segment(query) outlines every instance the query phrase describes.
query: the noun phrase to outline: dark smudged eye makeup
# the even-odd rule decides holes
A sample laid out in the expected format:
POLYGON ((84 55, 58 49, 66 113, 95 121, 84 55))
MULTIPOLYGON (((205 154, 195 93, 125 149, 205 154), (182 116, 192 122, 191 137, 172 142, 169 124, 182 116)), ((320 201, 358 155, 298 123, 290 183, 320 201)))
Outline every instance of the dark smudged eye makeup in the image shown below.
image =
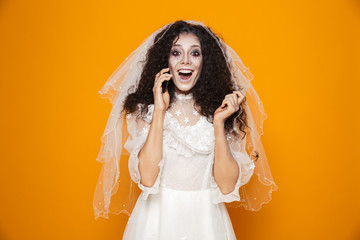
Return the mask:
POLYGON ((198 51, 196 51, 192 52, 196 55, 194 56, 200 56, 200 52, 198 51))
POLYGON ((172 50, 172 55, 177 56, 181 53, 180 52, 176 50, 174 50, 173 52, 172 50))
MULTIPOLYGON (((172 52, 171 50, 171 54, 175 56, 177 56, 181 53, 177 50, 173 50, 172 52)), ((195 56, 200 56, 201 55, 199 51, 197 50, 196 50, 191 53, 191 54, 195 56)))

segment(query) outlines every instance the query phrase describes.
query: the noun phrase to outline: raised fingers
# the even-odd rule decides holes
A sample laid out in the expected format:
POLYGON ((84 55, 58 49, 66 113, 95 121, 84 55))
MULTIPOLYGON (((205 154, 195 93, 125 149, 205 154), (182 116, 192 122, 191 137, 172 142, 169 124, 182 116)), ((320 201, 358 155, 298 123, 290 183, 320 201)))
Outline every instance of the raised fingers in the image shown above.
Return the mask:
POLYGON ((236 101, 237 103, 236 99, 235 99, 233 94, 228 94, 230 95, 226 95, 225 98, 226 99, 234 106, 236 106, 236 101))
POLYGON ((245 97, 240 91, 233 91, 233 94, 237 95, 236 96, 237 104, 240 105, 240 104, 243 100, 245 97))
POLYGON ((170 68, 165 68, 163 69, 159 72, 156 74, 156 79, 163 75, 164 75, 164 73, 168 72, 170 68))
POLYGON ((241 103, 245 97, 244 96, 240 91, 233 91, 233 93, 226 95, 224 99, 230 100, 227 102, 231 103, 236 111, 239 109, 241 103))
POLYGON ((169 68, 165 68, 163 69, 155 75, 155 77, 154 90, 159 89, 159 91, 161 90, 161 86, 164 81, 169 80, 170 80, 172 76, 173 75, 169 73, 165 73, 169 70, 169 68))
POLYGON ((235 112, 236 110, 236 104, 235 106, 231 97, 227 97, 229 98, 226 98, 223 100, 222 107, 226 107, 224 106, 227 105, 227 110, 231 112, 235 112))

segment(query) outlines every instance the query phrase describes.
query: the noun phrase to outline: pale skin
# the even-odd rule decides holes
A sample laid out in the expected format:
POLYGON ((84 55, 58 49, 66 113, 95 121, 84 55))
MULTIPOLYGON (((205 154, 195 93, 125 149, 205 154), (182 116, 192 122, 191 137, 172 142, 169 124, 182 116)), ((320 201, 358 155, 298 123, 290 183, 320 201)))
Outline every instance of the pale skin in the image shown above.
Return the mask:
MULTIPOLYGON (((154 112, 147 139, 138 156, 139 160, 139 169, 141 184, 147 187, 153 186, 160 171, 158 165, 162 158, 163 146, 163 124, 166 110, 168 109, 170 101, 170 96, 167 90, 163 93, 161 88, 163 81, 168 81, 173 78, 177 93, 186 93, 195 85, 202 67, 202 57, 194 53, 194 49, 201 53, 200 47, 200 41, 194 34, 181 34, 176 44, 178 51, 176 58, 170 55, 169 60, 169 68, 164 68, 156 75, 153 88, 154 100, 154 112), (183 84, 179 80, 176 70, 183 67, 190 68, 194 70, 192 78, 189 83, 183 84)), ((230 151, 228 143, 226 139, 224 124, 227 118, 240 109, 240 105, 244 98, 241 92, 236 91, 225 96, 221 106, 218 107, 214 114, 213 122, 215 138, 215 147, 213 175, 216 182, 220 190, 224 194, 229 194, 234 190, 236 182, 239 176, 239 169, 237 164, 230 151)))

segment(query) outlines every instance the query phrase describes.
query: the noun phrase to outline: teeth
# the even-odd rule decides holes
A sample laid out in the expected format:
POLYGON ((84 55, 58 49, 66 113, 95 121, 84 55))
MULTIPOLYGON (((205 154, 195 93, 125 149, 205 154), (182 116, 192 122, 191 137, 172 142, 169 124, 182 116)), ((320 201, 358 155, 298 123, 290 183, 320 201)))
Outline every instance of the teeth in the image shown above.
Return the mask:
POLYGON ((192 71, 190 70, 181 70, 178 72, 182 73, 186 73, 184 74, 188 73, 192 73, 192 71))

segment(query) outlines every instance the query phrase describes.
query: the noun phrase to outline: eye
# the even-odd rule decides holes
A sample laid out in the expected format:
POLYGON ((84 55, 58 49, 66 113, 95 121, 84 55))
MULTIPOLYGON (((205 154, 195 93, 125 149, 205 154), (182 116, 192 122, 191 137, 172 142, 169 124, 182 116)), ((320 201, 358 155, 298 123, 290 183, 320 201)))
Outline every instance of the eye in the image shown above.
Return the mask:
POLYGON ((177 56, 178 56, 179 53, 180 55, 180 52, 176 50, 174 50, 173 52, 172 50, 172 55, 177 56))
POLYGON ((200 56, 200 52, 199 51, 195 51, 194 50, 193 55, 198 56, 200 56))

